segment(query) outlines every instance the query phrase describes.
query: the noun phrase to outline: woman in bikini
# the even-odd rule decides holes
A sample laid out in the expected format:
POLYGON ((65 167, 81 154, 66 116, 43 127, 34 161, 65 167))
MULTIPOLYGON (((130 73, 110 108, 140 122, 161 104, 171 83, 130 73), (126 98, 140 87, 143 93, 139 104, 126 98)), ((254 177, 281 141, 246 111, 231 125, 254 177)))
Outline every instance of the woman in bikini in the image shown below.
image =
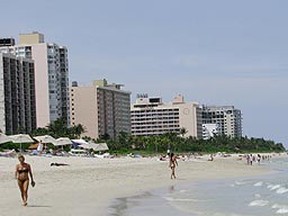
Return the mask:
POLYGON ((175 153, 170 153, 170 158, 169 167, 170 167, 172 171, 171 175, 171 179, 174 179, 172 178, 176 179, 176 177, 175 170, 177 165, 178 167, 178 163, 175 155, 173 154, 175 153))
POLYGON ((28 192, 29 180, 29 176, 30 174, 32 188, 33 186, 34 188, 35 184, 33 177, 31 166, 27 163, 25 163, 25 158, 23 155, 19 155, 18 158, 18 159, 20 163, 16 165, 15 176, 16 180, 17 178, 19 188, 20 190, 23 203, 23 206, 27 206, 28 192))

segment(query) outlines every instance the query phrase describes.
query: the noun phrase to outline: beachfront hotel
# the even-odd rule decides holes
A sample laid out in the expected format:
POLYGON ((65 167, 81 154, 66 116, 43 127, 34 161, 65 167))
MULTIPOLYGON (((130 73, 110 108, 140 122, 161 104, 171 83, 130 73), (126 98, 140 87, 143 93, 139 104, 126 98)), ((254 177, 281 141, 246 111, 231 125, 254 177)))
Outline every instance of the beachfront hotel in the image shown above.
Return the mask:
MULTIPOLYGON (((9 54, 0 53, 0 122, 0 129, 2 133, 10 134, 23 133, 29 133, 35 129, 36 129, 36 104, 35 91, 34 68, 34 64, 33 60, 21 57, 16 57, 15 55, 9 54)), ((4 40, 0 41, 0 48, 3 43, 6 47, 7 43, 4 40)))
POLYGON ((242 135, 242 117, 241 110, 237 109, 233 106, 207 106, 203 105, 202 110, 202 118, 203 124, 210 125, 208 124, 213 124, 217 125, 217 133, 220 135, 224 135, 232 137, 241 137, 242 135))
POLYGON ((104 79, 102 80, 95 80, 91 86, 78 86, 77 82, 73 82, 70 91, 71 124, 73 125, 82 124, 85 128, 84 136, 88 136, 96 139, 102 136, 105 136, 114 139, 122 132, 131 133, 130 108, 130 92, 122 90, 123 85, 117 84, 110 84, 104 79))
POLYGON ((36 105, 37 127, 44 127, 59 118, 63 118, 67 123, 67 125, 70 125, 69 91, 69 86, 68 55, 68 51, 66 47, 58 45, 54 43, 45 43, 43 34, 36 32, 25 34, 20 34, 19 39, 19 44, 15 44, 15 40, 11 38, 2 39, 2 47, 0 47, 0 53, 9 53, 21 58, 31 59, 34 61, 35 69, 35 79, 36 101, 36 105))
POLYGON ((186 132, 185 136, 187 137, 191 136, 197 138, 202 138, 202 113, 198 103, 190 102, 191 103, 186 103, 183 96, 179 95, 170 103, 163 103, 162 98, 158 97, 149 97, 145 95, 138 95, 136 102, 132 104, 131 111, 131 129, 132 135, 138 136, 142 136, 159 135, 167 133, 176 133, 180 134, 182 128, 185 128, 186 132))

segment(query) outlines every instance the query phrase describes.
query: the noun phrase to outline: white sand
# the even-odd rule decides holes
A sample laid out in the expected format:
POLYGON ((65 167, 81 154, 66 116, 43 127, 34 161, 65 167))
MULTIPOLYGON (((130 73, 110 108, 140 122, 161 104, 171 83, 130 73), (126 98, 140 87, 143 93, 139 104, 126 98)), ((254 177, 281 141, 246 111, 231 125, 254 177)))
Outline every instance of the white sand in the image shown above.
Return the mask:
POLYGON ((35 157, 27 157, 26 161, 31 164, 33 169, 36 183, 36 188, 29 188, 29 198, 28 207, 22 207, 19 190, 14 175, 14 169, 17 162, 17 158, 6 158, 0 157, 0 215, 11 216, 17 215, 30 216, 52 216, 81 215, 107 215, 107 208, 113 199, 138 194, 145 191, 157 188, 164 187, 174 184, 180 184, 186 181, 197 181, 207 179, 225 178, 241 176, 259 175, 270 172, 259 165, 251 166, 247 166, 244 161, 239 161, 234 158, 215 158, 214 162, 209 162, 205 159, 199 160, 183 161, 179 161, 179 166, 176 171, 179 178, 176 180, 170 180, 170 171, 168 167, 168 162, 161 162, 156 159, 133 159, 129 158, 103 159, 72 157, 67 158, 63 157, 35 157), (71 166, 63 167, 50 167, 50 162, 67 163, 71 166))

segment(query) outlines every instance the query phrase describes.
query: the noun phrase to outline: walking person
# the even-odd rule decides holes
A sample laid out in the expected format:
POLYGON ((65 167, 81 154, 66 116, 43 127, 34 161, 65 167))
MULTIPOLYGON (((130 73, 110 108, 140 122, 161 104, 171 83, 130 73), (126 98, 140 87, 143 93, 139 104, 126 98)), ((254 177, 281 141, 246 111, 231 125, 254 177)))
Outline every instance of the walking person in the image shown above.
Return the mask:
POLYGON ((261 155, 259 154, 258 153, 257 158, 258 163, 260 166, 261 159, 261 155))
POLYGON ((19 155, 18 158, 18 159, 20 163, 16 165, 15 176, 18 182, 18 184, 20 191, 23 204, 23 206, 27 206, 28 194, 29 180, 31 179, 31 184, 33 188, 35 185, 35 183, 33 177, 32 170, 30 164, 29 164, 25 162, 25 158, 23 155, 19 155), (30 179, 29 178, 30 175, 30 179))
POLYGON ((174 153, 170 153, 170 157, 169 166, 170 167, 172 171, 171 175, 171 179, 174 179, 172 178, 176 179, 176 177, 175 170, 177 165, 178 167, 178 164, 176 156, 175 157, 174 153))
MULTIPOLYGON (((253 157, 253 156, 254 155, 250 154, 250 164, 252 167, 253 164, 253 160, 254 162, 253 157)), ((254 156, 254 158, 255 158, 255 157, 254 156)))
POLYGON ((247 165, 250 165, 250 155, 248 153, 246 156, 247 165))

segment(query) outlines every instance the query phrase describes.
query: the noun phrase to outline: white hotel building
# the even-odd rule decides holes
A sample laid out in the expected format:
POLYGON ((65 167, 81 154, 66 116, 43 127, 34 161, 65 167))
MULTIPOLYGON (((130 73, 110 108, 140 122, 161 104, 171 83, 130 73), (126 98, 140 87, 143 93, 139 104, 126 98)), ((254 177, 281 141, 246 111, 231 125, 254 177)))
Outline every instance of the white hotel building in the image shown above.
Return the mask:
POLYGON ((233 106, 203 106, 202 109, 202 117, 203 125, 206 125, 213 124, 217 125, 217 134, 222 135, 224 135, 232 137, 241 137, 242 135, 242 117, 241 110, 237 109, 233 106))
POLYGON ((201 110, 198 103, 185 103, 183 96, 180 95, 174 98, 174 99, 170 104, 163 103, 161 98, 157 97, 149 97, 146 95, 142 95, 137 98, 135 104, 132 104, 131 111, 131 131, 132 135, 139 136, 159 135, 167 133, 176 133, 180 134, 182 128, 185 128, 187 133, 184 135, 188 137, 191 136, 197 138, 202 138, 202 121, 201 110))

